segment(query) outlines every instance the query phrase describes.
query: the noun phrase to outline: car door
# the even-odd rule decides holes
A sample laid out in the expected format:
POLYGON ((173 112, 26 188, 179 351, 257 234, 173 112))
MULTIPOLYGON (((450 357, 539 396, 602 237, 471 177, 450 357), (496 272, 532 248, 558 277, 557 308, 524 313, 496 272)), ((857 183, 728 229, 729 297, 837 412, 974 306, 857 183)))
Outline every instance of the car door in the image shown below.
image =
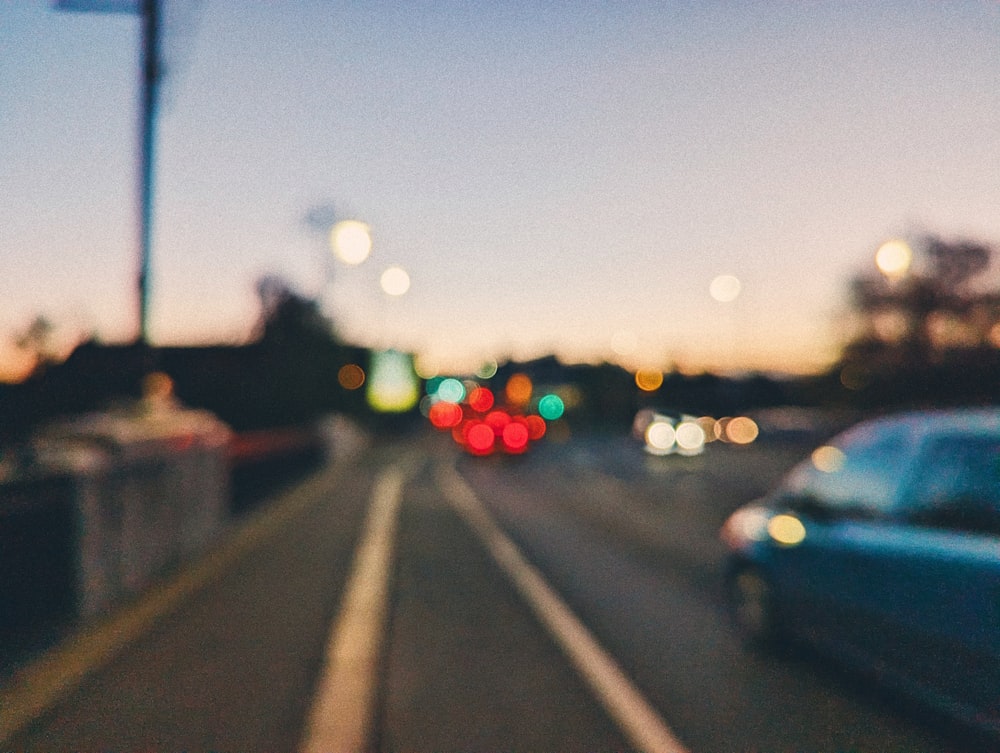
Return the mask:
POLYGON ((1000 436, 955 434, 936 438, 926 444, 905 495, 903 536, 887 539, 883 547, 884 577, 897 594, 895 619, 900 633, 888 661, 920 690, 928 690, 959 712, 986 726, 1000 729, 1000 436))
POLYGON ((835 651, 841 659, 864 668, 880 665, 896 636, 894 601, 896 594, 883 562, 885 544, 899 535, 894 515, 902 483, 913 460, 913 440, 910 427, 904 422, 881 421, 861 426, 820 449, 790 479, 783 493, 788 508, 802 521, 806 536, 794 546, 786 546, 774 553, 773 566, 779 591, 786 595, 788 611, 806 637, 835 651))

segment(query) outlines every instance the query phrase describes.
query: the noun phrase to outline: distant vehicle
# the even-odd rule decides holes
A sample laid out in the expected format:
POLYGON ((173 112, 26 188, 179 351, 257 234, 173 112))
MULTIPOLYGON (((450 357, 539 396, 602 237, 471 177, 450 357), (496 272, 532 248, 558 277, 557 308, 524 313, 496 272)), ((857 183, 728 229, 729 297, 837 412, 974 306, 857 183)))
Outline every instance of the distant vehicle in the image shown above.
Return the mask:
POLYGON ((729 549, 727 581, 733 619, 755 643, 798 639, 966 722, 1000 735, 1000 409, 908 413, 861 423, 834 438, 791 472, 774 493, 735 512, 724 524, 720 536, 729 549))
POLYGON ((704 427, 695 416, 672 411, 663 411, 651 409, 642 409, 634 417, 632 429, 634 437, 642 442, 646 452, 653 455, 661 456, 677 454, 684 456, 693 456, 703 453, 708 438, 704 427))
POLYGON ((562 399, 556 393, 544 393, 536 399, 532 398, 533 384, 525 374, 515 374, 508 381, 504 393, 507 401, 498 407, 494 391, 471 380, 464 382, 454 378, 442 378, 429 381, 427 387, 428 393, 420 405, 431 424, 439 430, 450 431, 455 442, 470 454, 476 456, 487 456, 497 453, 520 455, 526 453, 534 443, 546 435, 549 421, 556 421, 562 417, 565 406, 562 399))

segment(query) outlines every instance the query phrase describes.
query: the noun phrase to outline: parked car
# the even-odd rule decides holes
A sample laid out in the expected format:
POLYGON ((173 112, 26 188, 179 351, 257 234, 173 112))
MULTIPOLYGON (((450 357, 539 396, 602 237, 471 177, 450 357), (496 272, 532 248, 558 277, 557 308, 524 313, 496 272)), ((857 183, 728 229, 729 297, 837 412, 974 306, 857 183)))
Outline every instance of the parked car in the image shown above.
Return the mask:
POLYGON ((795 468, 772 494, 736 511, 724 524, 720 534, 728 549, 727 582, 732 614, 738 627, 754 642, 802 641, 964 721, 1000 735, 1000 409, 915 412, 863 422, 836 437, 795 468))

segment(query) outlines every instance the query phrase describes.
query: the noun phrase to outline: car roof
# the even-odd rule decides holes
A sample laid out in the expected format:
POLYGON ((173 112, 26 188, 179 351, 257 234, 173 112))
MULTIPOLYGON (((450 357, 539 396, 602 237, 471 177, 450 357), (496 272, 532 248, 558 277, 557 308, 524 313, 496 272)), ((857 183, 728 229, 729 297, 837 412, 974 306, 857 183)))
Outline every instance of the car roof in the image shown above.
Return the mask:
POLYGON ((1000 408, 954 408, 912 411, 868 420, 859 425, 874 428, 881 426, 904 426, 908 428, 915 439, 945 434, 1000 434, 1000 408))

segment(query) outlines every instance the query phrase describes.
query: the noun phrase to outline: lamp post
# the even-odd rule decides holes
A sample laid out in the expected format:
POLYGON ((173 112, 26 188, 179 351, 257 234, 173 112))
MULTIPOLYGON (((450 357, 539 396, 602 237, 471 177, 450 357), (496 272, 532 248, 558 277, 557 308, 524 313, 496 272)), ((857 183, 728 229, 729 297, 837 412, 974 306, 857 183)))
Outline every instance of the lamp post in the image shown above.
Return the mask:
MULTIPOLYGON (((373 242, 370 226, 365 222, 354 219, 343 219, 332 223, 327 233, 329 255, 325 255, 326 263, 326 282, 329 287, 334 277, 337 262, 349 267, 356 267, 366 262, 372 252, 373 242)), ((411 282, 408 272, 400 266, 389 266, 382 270, 378 282, 381 291, 391 299, 398 299, 408 292, 411 282)), ((386 308, 381 307, 383 327, 385 322, 386 308)), ((321 223, 310 223, 318 230, 321 223)))
POLYGON ((324 239, 323 256, 323 267, 324 275, 322 295, 326 306, 332 304, 334 282, 338 275, 337 268, 339 264, 349 267, 359 267, 368 259, 372 251, 373 241, 370 227, 367 223, 354 219, 343 219, 328 223, 323 230, 324 239))
POLYGON ((148 318, 149 314, 149 280, 153 208, 155 127, 161 69, 159 54, 159 3, 155 0, 142 0, 142 108, 140 132, 140 227, 138 289, 139 339, 145 345, 149 344, 148 318))

